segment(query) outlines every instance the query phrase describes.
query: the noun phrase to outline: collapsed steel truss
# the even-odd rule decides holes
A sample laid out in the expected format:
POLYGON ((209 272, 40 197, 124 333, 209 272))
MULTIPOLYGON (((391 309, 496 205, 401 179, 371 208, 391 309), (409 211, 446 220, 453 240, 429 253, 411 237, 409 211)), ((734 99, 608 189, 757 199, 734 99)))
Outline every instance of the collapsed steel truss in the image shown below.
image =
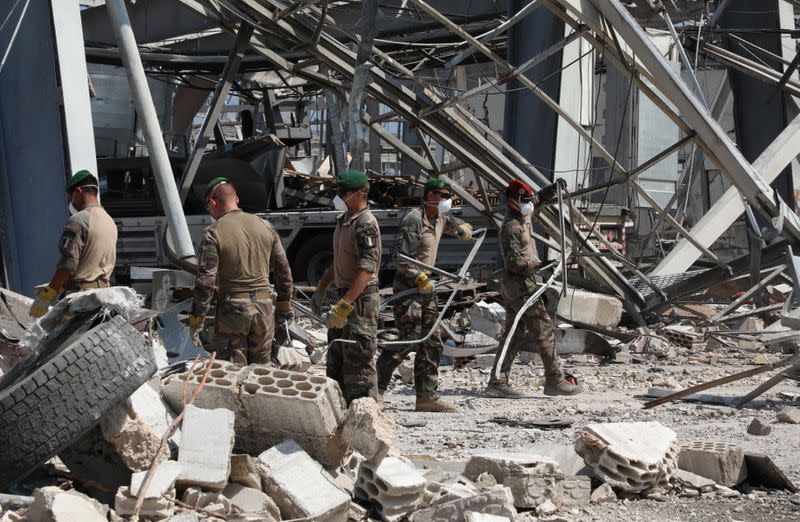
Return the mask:
MULTIPOLYGON (((751 165, 716 121, 705 104, 673 70, 629 12, 618 0, 534 0, 523 9, 526 15, 537 7, 547 8, 575 31, 536 57, 515 67, 423 0, 412 0, 413 4, 467 43, 469 52, 480 53, 498 66, 503 82, 513 77, 538 97, 586 140, 618 173, 609 183, 628 183, 660 214, 659 222, 667 221, 682 236, 680 242, 649 275, 632 269, 639 281, 629 281, 608 258, 601 256, 580 228, 592 223, 575 208, 569 216, 574 233, 563 239, 567 249, 575 250, 572 239, 581 244, 583 254, 576 259, 583 269, 604 287, 641 309, 652 305, 652 299, 667 300, 667 296, 650 278, 683 272, 703 254, 725 270, 727 266, 708 248, 749 207, 774 222, 791 241, 800 240, 800 220, 768 185, 800 151, 800 120, 795 119, 751 165), (684 137, 678 143, 627 171, 603 145, 563 108, 522 73, 576 38, 583 38, 604 56, 605 61, 629 76, 637 88, 682 130, 684 137), (691 230, 687 230, 638 183, 636 176, 674 151, 690 142, 715 164, 733 185, 691 230)), ((539 187, 550 181, 489 127, 469 113, 458 103, 481 89, 450 97, 378 48, 374 48, 370 57, 372 80, 367 87, 367 95, 389 107, 393 117, 400 117, 414 127, 424 147, 422 156, 384 128, 379 120, 364 114, 363 121, 377 135, 431 175, 441 171, 425 142, 434 140, 474 173, 484 197, 477 199, 461 187, 454 187, 464 201, 496 220, 481 181, 502 189, 512 178, 520 178, 539 187)), ((338 40, 336 34, 354 38, 326 15, 326 1, 318 8, 314 2, 289 3, 272 0, 178 0, 232 34, 240 27, 253 26, 250 47, 284 71, 336 92, 346 100, 346 87, 353 80, 356 53, 338 40), (296 63, 287 61, 271 48, 275 41, 305 49, 314 58, 296 63), (311 69, 314 65, 327 66, 327 75, 311 69)), ((559 215, 551 208, 540 214, 540 221, 549 236, 559 236, 559 215)), ((706 52, 732 60, 717 49, 706 47, 706 52)), ((454 64, 466 54, 466 50, 452 60, 454 64)), ((611 246, 601 235, 598 239, 612 250, 611 246)), ((795 83, 785 82, 790 92, 795 83)), ((739 57, 735 63, 747 62, 739 57)))

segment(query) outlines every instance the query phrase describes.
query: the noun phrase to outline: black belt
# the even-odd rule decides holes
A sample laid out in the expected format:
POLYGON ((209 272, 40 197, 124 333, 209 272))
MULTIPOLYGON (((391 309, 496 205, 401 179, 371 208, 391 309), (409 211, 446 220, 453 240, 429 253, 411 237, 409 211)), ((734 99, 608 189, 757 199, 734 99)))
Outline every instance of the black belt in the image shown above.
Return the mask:
MULTIPOLYGON (((362 295, 369 293, 376 292, 376 294, 379 290, 379 287, 377 283, 372 283, 367 285, 364 289, 361 294, 362 295)), ((349 288, 337 288, 337 292, 340 297, 346 294, 349 290, 349 288)))

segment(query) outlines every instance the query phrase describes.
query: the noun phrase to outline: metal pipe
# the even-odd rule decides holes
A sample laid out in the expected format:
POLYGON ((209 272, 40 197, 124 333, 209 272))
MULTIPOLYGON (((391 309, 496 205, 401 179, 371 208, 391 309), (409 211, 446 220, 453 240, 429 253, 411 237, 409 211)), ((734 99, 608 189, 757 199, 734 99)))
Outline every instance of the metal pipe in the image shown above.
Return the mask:
MULTIPOLYGON (((438 327, 451 303, 459 289, 456 285, 451 292, 445 304, 442 308, 436 320, 427 334, 423 338, 408 340, 378 342, 378 346, 383 347, 419 344, 425 342, 431 337, 438 327)), ((474 244, 472 249, 457 275, 459 282, 463 279, 476 254, 486 237, 486 228, 475 230, 474 234, 481 234, 474 244)))
POLYGON ((143 128, 149 156, 153 169, 158 190, 175 245, 177 255, 181 258, 187 258, 195 255, 194 248, 163 139, 157 115, 149 88, 128 14, 123 0, 107 0, 106 4, 111 24, 115 34, 134 100, 137 112, 143 123, 143 128))

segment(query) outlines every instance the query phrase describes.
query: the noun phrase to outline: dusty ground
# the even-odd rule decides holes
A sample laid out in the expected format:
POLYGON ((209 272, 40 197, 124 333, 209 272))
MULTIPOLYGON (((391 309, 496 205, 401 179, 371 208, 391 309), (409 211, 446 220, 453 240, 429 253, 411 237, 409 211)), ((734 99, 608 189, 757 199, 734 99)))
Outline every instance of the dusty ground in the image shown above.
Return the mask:
MULTIPOLYGON (((440 388, 444 397, 460 406, 456 414, 415 413, 413 388, 396 379, 385 398, 387 409, 395 414, 398 425, 397 449, 413 459, 466 460, 476 450, 491 448, 525 449, 531 445, 544 442, 572 443, 577 429, 594 422, 657 421, 674 430, 681 442, 700 440, 738 443, 746 449, 769 454, 795 484, 800 484, 800 425, 776 423, 775 413, 785 405, 800 405, 800 389, 794 381, 785 381, 742 410, 721 406, 675 402, 645 411, 642 406, 644 399, 636 398, 652 386, 682 388, 747 369, 751 354, 728 356, 728 363, 712 365, 691 361, 692 357, 675 357, 676 361, 599 365, 591 363, 573 364, 565 358, 565 369, 580 377, 586 388, 584 395, 567 398, 545 398, 536 387, 542 380, 540 366, 517 364, 512 371, 513 384, 535 393, 534 397, 517 401, 483 398, 482 391, 488 378, 489 369, 442 367, 440 388), (561 430, 524 429, 498 425, 487 421, 496 415, 522 420, 570 416, 576 420, 572 427, 561 430), (773 424, 772 434, 765 436, 750 436, 745 428, 754 417, 773 424), (425 420, 426 426, 403 426, 425 420)), ((695 498, 668 497, 666 501, 646 500, 625 500, 614 504, 592 505, 584 509, 560 514, 563 518, 574 520, 768 520, 800 520, 800 507, 789 500, 800 501, 787 492, 771 490, 746 490, 741 498, 725 499, 714 496, 695 498)), ((704 392, 735 398, 749 391, 768 378, 762 375, 704 392)))

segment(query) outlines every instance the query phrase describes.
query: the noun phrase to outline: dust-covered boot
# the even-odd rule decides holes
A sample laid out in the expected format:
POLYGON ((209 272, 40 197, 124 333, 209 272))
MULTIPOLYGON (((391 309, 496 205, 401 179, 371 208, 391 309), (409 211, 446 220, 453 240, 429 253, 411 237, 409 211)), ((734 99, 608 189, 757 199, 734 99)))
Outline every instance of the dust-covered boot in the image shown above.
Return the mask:
POLYGON ((526 393, 513 389, 507 382, 501 381, 490 381, 484 393, 487 397, 509 399, 522 399, 527 397, 526 393))
POLYGON ((574 376, 568 374, 565 376, 559 376, 555 378, 546 377, 544 388, 544 394, 548 396, 567 396, 576 395, 583 392, 583 387, 579 384, 574 376))
POLYGON ((420 412, 434 412, 451 413, 457 411, 457 407, 456 406, 441 399, 437 393, 422 393, 417 394, 416 401, 415 411, 420 412))

